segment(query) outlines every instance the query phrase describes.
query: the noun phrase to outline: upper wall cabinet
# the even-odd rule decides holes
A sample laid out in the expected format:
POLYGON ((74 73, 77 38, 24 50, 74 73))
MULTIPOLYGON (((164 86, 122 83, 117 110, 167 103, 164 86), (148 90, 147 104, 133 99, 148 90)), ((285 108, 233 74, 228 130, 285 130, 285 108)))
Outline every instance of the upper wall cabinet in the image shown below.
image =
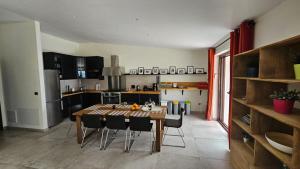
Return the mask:
POLYGON ((51 52, 45 52, 43 53, 44 65, 44 69, 52 69, 59 70, 60 72, 61 79, 75 79, 79 78, 82 79, 88 78, 86 79, 97 79, 104 80, 104 77, 102 76, 102 72, 104 65, 104 61, 103 57, 97 56, 84 57, 80 57, 62 54, 51 52))
POLYGON ((69 55, 61 55, 61 72, 62 78, 60 79, 76 79, 78 77, 77 74, 77 61, 76 57, 69 55))
POLYGON ((102 72, 104 65, 104 61, 103 57, 97 56, 91 56, 89 57, 85 57, 86 74, 86 78, 91 79, 97 79, 104 80, 104 77, 102 76, 102 72))
POLYGON ((60 70, 61 68, 61 63, 60 61, 61 55, 57 53, 49 52, 45 52, 43 53, 44 69, 53 69, 60 70))

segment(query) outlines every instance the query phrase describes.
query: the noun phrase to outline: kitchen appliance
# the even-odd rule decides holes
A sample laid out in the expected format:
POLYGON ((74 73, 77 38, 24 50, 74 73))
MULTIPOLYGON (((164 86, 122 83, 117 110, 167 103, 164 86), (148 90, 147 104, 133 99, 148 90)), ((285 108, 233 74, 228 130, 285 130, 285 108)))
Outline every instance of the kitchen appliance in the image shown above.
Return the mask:
POLYGON ((95 87, 98 92, 101 88, 100 82, 99 84, 98 82, 95 86, 95 87))
POLYGON ((108 90, 101 93, 102 104, 120 104, 121 102, 121 91, 125 91, 126 89, 126 79, 124 75, 125 69, 124 67, 120 67, 119 64, 119 56, 115 55, 111 55, 111 67, 104 67, 103 70, 102 75, 108 78, 108 90))
POLYGON ((46 97, 46 109, 47 113, 48 127, 52 127, 56 125, 62 121, 63 120, 63 116, 61 110, 61 97, 60 86, 59 75, 59 71, 55 70, 44 70, 45 91, 46 97))
POLYGON ((153 91, 158 91, 158 87, 157 83, 153 83, 153 91))
POLYGON ((105 91, 101 93, 101 96, 102 104, 121 104, 121 92, 115 91, 116 92, 112 91, 105 91))
POLYGON ((104 67, 103 70, 103 76, 106 76, 108 80, 108 90, 114 91, 125 90, 126 90, 126 79, 124 75, 125 69, 124 67, 120 67, 119 64, 119 56, 115 55, 111 55, 111 67, 104 67))

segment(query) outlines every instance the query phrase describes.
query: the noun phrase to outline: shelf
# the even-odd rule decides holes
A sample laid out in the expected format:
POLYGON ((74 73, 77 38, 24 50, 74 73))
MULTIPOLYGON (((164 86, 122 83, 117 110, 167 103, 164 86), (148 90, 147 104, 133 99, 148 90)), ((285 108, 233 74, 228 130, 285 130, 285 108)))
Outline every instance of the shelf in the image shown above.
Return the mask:
POLYGON ((258 135, 253 135, 253 138, 257 141, 264 147, 272 154, 276 157, 281 161, 291 168, 292 156, 284 153, 272 147, 267 141, 264 136, 258 135))
POLYGON ((251 131, 250 126, 249 126, 240 120, 236 118, 233 118, 232 121, 237 125, 240 127, 249 134, 251 135, 252 132, 251 131))
POLYGON ((233 100, 245 106, 249 107, 247 103, 246 104, 246 99, 238 98, 233 98, 233 100))
POLYGON ((166 74, 132 74, 126 73, 122 75, 129 76, 152 76, 150 75, 155 76, 170 75, 205 75, 208 73, 206 72, 202 73, 198 73, 188 74, 189 73, 181 74, 177 74, 179 73, 173 74, 168 73, 166 74))
POLYGON ((259 55, 259 49, 252 49, 254 50, 250 50, 236 55, 233 57, 246 56, 250 56, 259 55))
POLYGON ((292 79, 265 79, 254 77, 233 77, 233 79, 246 80, 261 81, 266 82, 281 83, 292 84, 296 83, 300 83, 300 80, 292 79))
POLYGON ((254 159, 254 155, 253 151, 250 150, 244 142, 234 139, 231 139, 232 149, 236 150, 237 152, 238 150, 238 154, 243 156, 247 161, 249 164, 253 164, 254 159))
POLYGON ((257 105, 247 104, 245 100, 234 98, 232 99, 237 102, 255 110, 278 121, 296 128, 300 129, 300 110, 298 109, 294 109, 292 114, 288 114, 288 115, 278 113, 273 110, 273 106, 265 106, 257 105))
POLYGON ((160 88, 160 90, 202 90, 204 89, 200 89, 195 87, 188 87, 186 88, 160 88))
POLYGON ((244 143, 249 150, 253 153, 254 153, 254 142, 250 141, 246 142, 248 143, 244 143))
POLYGON ((283 123, 300 129, 300 110, 298 109, 294 109, 292 114, 288 114, 288 115, 278 113, 273 110, 273 106, 267 106, 251 105, 250 108, 252 108, 256 110, 257 111, 261 112, 261 113, 270 117, 278 121, 283 123))

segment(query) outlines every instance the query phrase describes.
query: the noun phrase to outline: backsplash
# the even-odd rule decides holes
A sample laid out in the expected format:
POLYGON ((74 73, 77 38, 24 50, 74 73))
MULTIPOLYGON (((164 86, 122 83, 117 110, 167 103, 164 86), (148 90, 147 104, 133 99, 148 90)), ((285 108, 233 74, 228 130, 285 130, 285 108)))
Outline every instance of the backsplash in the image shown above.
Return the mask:
POLYGON ((62 93, 66 92, 66 86, 69 85, 71 90, 71 88, 75 88, 75 90, 79 90, 79 80, 77 79, 73 79, 69 80, 60 80, 60 84, 61 92, 62 93))

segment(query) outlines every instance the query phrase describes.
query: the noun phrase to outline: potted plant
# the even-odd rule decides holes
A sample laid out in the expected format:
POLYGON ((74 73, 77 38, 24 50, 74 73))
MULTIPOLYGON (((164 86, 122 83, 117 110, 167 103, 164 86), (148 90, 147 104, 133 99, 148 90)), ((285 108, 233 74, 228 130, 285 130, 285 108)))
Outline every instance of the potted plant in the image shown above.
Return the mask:
POLYGON ((282 88, 280 91, 273 91, 275 92, 271 95, 269 96, 273 99, 273 103, 274 111, 275 111, 279 113, 286 114, 290 114, 292 111, 294 106, 294 102, 297 100, 299 100, 299 96, 300 92, 296 90, 286 91, 285 92, 282 88))

